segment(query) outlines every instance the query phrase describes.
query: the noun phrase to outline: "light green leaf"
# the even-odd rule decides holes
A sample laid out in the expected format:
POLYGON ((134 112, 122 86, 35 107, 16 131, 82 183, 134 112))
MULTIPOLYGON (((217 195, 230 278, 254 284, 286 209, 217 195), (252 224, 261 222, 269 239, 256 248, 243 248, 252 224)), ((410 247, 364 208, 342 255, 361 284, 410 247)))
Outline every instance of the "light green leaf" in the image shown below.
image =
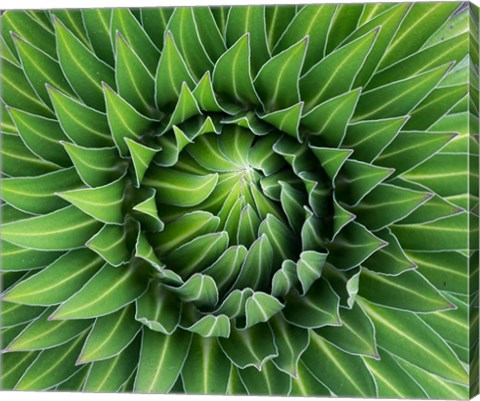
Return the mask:
POLYGON ((85 334, 79 336, 75 339, 64 345, 42 351, 38 357, 28 369, 14 388, 17 390, 45 390, 63 382, 73 375, 77 369, 75 365, 75 359, 79 352, 85 338, 85 334))
POLYGON ((339 350, 325 341, 318 335, 311 331, 311 338, 309 346, 302 356, 302 360, 309 371, 323 384, 331 391, 335 394, 340 394, 347 397, 376 397, 376 388, 375 383, 370 373, 362 360, 357 356, 353 356, 339 350), (323 363, 327 363, 329 368, 325 370, 323 363), (318 361, 324 361, 319 365, 318 361))
POLYGON ((224 96, 232 102, 239 103, 243 106, 255 106, 259 105, 259 101, 253 85, 250 69, 250 38, 248 34, 245 34, 218 59, 213 72, 213 88, 218 95, 224 96))
POLYGON ((301 41, 268 60, 262 67, 254 80, 254 86, 264 105, 266 110, 271 111, 287 108, 299 102, 299 94, 298 81, 302 68, 307 46, 308 39, 304 37, 301 41))
POLYGON ((142 201, 133 207, 132 210, 137 212, 136 218, 141 224, 142 228, 150 231, 157 232, 163 230, 164 226, 165 226, 158 216, 157 206, 155 201, 156 191, 152 190, 147 192, 145 201, 142 201))
MULTIPOLYGON (((29 249, 27 248, 19 247, 9 243, 1 241, 0 244, 2 251, 2 265, 0 270, 5 272, 12 271, 18 271, 34 269, 48 265, 63 254, 60 252, 47 252, 29 249)), ((5 220, 4 214, 3 219, 4 223, 8 223, 5 220)))
POLYGON ((302 287, 303 295, 305 295, 316 280, 317 280, 321 277, 322 271, 328 254, 314 251, 305 251, 300 254, 300 257, 296 265, 296 273, 299 281, 302 287))
POLYGON ((106 315, 116 311, 128 304, 140 296, 145 290, 145 285, 141 278, 141 273, 136 266, 132 266, 120 268, 116 268, 106 264, 102 269, 98 271, 84 287, 61 305, 50 318, 55 320, 70 319, 86 319, 106 315))
POLYGON ((164 32, 172 13, 174 9, 166 7, 153 7, 149 8, 143 8, 139 9, 141 18, 141 22, 143 27, 154 43, 159 50, 162 50, 164 39, 164 32))
POLYGON ((222 112, 223 110, 219 104, 216 98, 213 88, 213 84, 211 78, 211 74, 208 70, 201 78, 193 91, 193 94, 201 110, 211 112, 222 112))
POLYGON ((129 261, 131 257, 131 251, 129 251, 127 240, 127 231, 125 227, 106 224, 86 243, 86 247, 97 253, 105 261, 113 266, 119 266, 129 261))
POLYGON ((218 59, 226 50, 226 46, 224 37, 216 23, 214 16, 214 11, 209 7, 195 7, 191 9, 193 15, 197 34, 211 61, 215 63, 218 59))
POLYGON ((281 131, 284 132, 300 141, 302 141, 301 135, 299 131, 300 121, 301 115, 303 108, 303 101, 284 109, 265 114, 261 116, 262 119, 281 131))
POLYGON ((167 32, 163 51, 155 75, 155 96, 157 109, 173 109, 180 95, 181 86, 185 82, 191 89, 194 85, 194 80, 189 71, 175 43, 171 33, 167 32))
POLYGON ((195 273, 182 285, 178 287, 170 287, 171 291, 176 293, 183 302, 188 303, 193 303, 201 307, 211 307, 216 305, 218 301, 218 292, 215 281, 209 276, 199 273, 195 273))
POLYGON ((70 168, 34 177, 6 178, 2 180, 2 199, 9 204, 26 212, 42 214, 51 212, 68 205, 65 201, 55 196, 55 192, 72 189, 80 186, 81 182, 74 168, 70 168))
POLYGON ((54 107, 56 116, 62 129, 70 140, 72 140, 75 144, 86 147, 99 147, 112 146, 113 142, 111 137, 107 119, 105 114, 87 106, 79 101, 66 95, 52 87, 46 85, 54 107))
MULTIPOLYGON (((63 145, 74 165, 77 173, 85 184, 91 187, 97 187, 104 186, 119 178, 119 176, 125 173, 126 165, 119 160, 117 151, 115 147, 103 148, 94 148, 84 147, 66 142, 62 142, 63 145)), ((56 190, 57 193, 63 190, 56 190)))
POLYGON ((116 63, 115 67, 116 81, 119 95, 143 114, 149 116, 156 114, 154 106, 154 88, 154 78, 140 58, 129 45, 121 34, 117 33, 116 38, 117 42, 116 47, 117 51, 116 56, 116 63))
POLYGON ((154 149, 137 142, 131 139, 126 137, 125 139, 135 170, 135 174, 137 183, 137 187, 139 187, 148 168, 151 162, 156 154, 160 149, 154 149))
POLYGON ((224 314, 231 319, 233 319, 236 317, 243 317, 245 314, 245 305, 246 301, 249 297, 253 295, 253 290, 249 288, 246 288, 242 290, 237 289, 230 292, 218 309, 215 311, 215 315, 219 315, 224 314))
POLYGON ((298 378, 300 357, 306 349, 309 343, 309 331, 294 326, 287 323, 281 314, 278 314, 270 319, 269 323, 273 331, 276 345, 278 349, 278 356, 274 359, 272 361, 279 370, 286 373, 294 378, 298 378))
POLYGON ((345 38, 359 26, 360 18, 364 12, 364 7, 361 5, 338 4, 336 7, 335 13, 332 18, 328 31, 328 36, 325 51, 326 55, 330 53, 342 43, 345 38))
MULTIPOLYGON (((110 24, 110 37, 115 38, 116 32, 120 33, 131 47, 135 53, 139 55, 145 65, 153 75, 157 66, 160 55, 159 51, 153 43, 149 36, 145 31, 138 20, 134 16, 131 10, 124 8, 113 8, 110 24)), ((111 42, 115 45, 115 39, 111 42)))
POLYGON ((270 51, 272 51, 281 36, 284 32, 288 26, 291 20, 295 17, 296 13, 296 5, 283 5, 277 6, 273 5, 265 8, 266 29, 267 41, 270 51))
POLYGON ((399 357, 419 367, 446 379, 460 383, 468 383, 468 376, 456 356, 439 335, 435 332, 418 317, 411 313, 373 305, 362 299, 358 299, 364 309, 373 321, 375 325, 378 346, 399 357))
MULTIPOLYGON (((225 315, 220 315, 216 316, 212 315, 206 315, 192 325, 186 329, 203 337, 221 337, 228 338, 230 334, 231 327, 229 318, 225 315)), ((199 336, 195 336, 195 338, 199 336)))
POLYGON ((59 196, 97 220, 111 224, 121 224, 124 219, 122 211, 122 205, 124 200, 125 182, 123 177, 105 186, 94 188, 87 188, 58 193, 59 196))
POLYGON ((134 321, 134 305, 132 303, 118 311, 96 319, 93 327, 87 338, 76 363, 79 364, 85 364, 110 358, 118 355, 132 342, 142 327, 134 321))
POLYGON ((87 281, 92 276, 98 271, 101 266, 102 261, 93 253, 84 249, 71 251, 58 259, 44 269, 27 279, 20 282, 7 293, 4 296, 4 300, 19 303, 48 306, 60 303, 68 298, 82 287, 87 281))
POLYGON ((280 200, 282 208, 285 214, 290 225, 297 233, 301 231, 304 218, 305 218, 305 211, 303 207, 307 202, 305 194, 287 183, 283 182, 280 182, 281 187, 280 200))
POLYGON ((270 175, 276 171, 280 170, 286 163, 280 155, 270 151, 278 139, 275 135, 268 135, 264 137, 258 138, 248 154, 248 161, 251 166, 262 171, 266 175, 270 175))
POLYGON ((231 363, 223 352, 215 338, 204 338, 194 334, 192 341, 192 345, 184 366, 182 370, 182 381, 186 394, 225 394, 228 388, 231 369, 231 363))
POLYGON ((185 361, 189 354, 192 335, 186 331, 180 330, 176 330, 172 335, 166 335, 149 330, 143 330, 142 345, 137 373, 134 386, 134 391, 144 393, 166 393, 172 388, 180 374, 184 365, 185 361))
POLYGON ((147 173, 143 181, 144 185, 154 187, 157 191, 158 202, 166 204, 183 207, 195 206, 202 202, 209 197, 216 185, 218 180, 218 174, 211 174, 202 176, 190 174, 171 169, 157 169, 151 174, 147 173))
POLYGON ((230 220, 226 222, 233 226, 238 230, 236 237, 237 243, 245 246, 250 247, 257 238, 259 233, 260 220, 254 208, 247 203, 242 209, 236 222, 232 222, 231 219, 232 215, 230 213, 230 220))
POLYGON ((66 27, 57 17, 53 17, 57 42, 57 49, 60 65, 67 79, 72 87, 80 97, 88 105, 101 111, 105 111, 105 106, 102 96, 102 87, 101 83, 104 82, 111 86, 115 84, 114 72, 112 68, 98 58, 70 31, 66 27))
POLYGON ((257 324, 262 322, 266 322, 272 317, 278 313, 284 306, 279 300, 272 296, 268 294, 261 292, 256 292, 246 300, 245 308, 246 322, 246 328, 251 327, 257 324))
MULTIPOLYGON (((248 58, 252 66, 254 72, 259 71, 262 66, 269 58, 270 54, 268 49, 265 26, 265 6, 238 6, 231 8, 229 13, 226 28, 226 43, 228 47, 232 46, 242 37, 246 35, 250 38, 251 54, 248 58)), ((247 57, 243 60, 247 61, 247 57)))
POLYGON ((351 309, 340 307, 340 318, 343 324, 339 327, 323 327, 314 331, 327 341, 344 351, 350 354, 365 356, 370 357, 377 360, 380 359, 376 344, 374 327, 372 322, 358 304, 354 304, 351 309))
POLYGON ((67 168, 71 165, 70 160, 60 142, 67 139, 56 120, 51 119, 32 114, 25 111, 8 108, 7 109, 16 126, 20 136, 30 151, 42 159, 67 168))
POLYGON ((248 167, 248 158, 250 150, 255 139, 255 136, 248 130, 238 126, 227 125, 222 128, 222 135, 218 135, 218 144, 220 152, 232 162, 239 166, 248 167))
MULTIPOLYGON (((194 17, 193 9, 188 7, 175 8, 170 18, 167 26, 165 30, 171 33, 175 39, 179 51, 193 75, 197 80, 207 71, 213 70, 213 63, 209 57, 198 33, 198 29, 194 17)), ((209 24, 206 21, 201 21, 198 27, 209 24)))
POLYGON ((332 395, 331 391, 330 391, 316 378, 312 374, 305 366, 305 364, 300 360, 298 367, 298 376, 292 382, 292 388, 289 396, 302 396, 306 397, 314 395, 317 396, 328 397, 332 395))
POLYGON ((7 300, 2 300, 2 316, 1 327, 2 329, 22 325, 26 323, 30 322, 38 317, 45 309, 37 306, 31 306, 23 305, 16 303, 7 302, 7 300))
POLYGON ((329 283, 323 279, 319 279, 313 284, 308 292, 303 296, 297 293, 289 294, 286 298, 286 306, 283 312, 285 317, 286 321, 298 327, 306 329, 311 328, 318 328, 326 326, 340 326, 341 324, 339 313, 339 297, 334 291, 329 283))
POLYGON ((295 239, 293 233, 290 228, 277 217, 267 212, 266 216, 258 228, 258 236, 265 234, 268 238, 273 251, 273 266, 280 265, 283 260, 288 259, 293 259, 298 253, 298 247, 295 243, 295 239))
POLYGON ((3 368, 0 377, 2 381, 2 388, 6 390, 9 389, 13 389, 25 372, 38 356, 39 352, 25 352, 20 354, 13 353, 9 354, 7 353, 2 355, 2 362, 5 366, 3 368))
POLYGON ((286 260, 282 262, 282 267, 276 271, 273 277, 272 282, 272 295, 276 297, 281 297, 287 295, 290 291, 298 282, 296 270, 296 264, 291 260, 286 260))
POLYGON ((146 292, 136 300, 136 310, 135 319, 146 326, 151 330, 162 333, 166 335, 170 335, 176 330, 181 318, 182 306, 177 296, 176 296, 164 286, 160 283, 151 282, 146 292))
POLYGON ((91 326, 92 321, 70 321, 54 322, 47 319, 49 315, 53 310, 48 308, 41 316, 33 321, 11 342, 7 346, 3 352, 9 352, 41 350, 55 347, 65 343, 77 336, 91 326))
POLYGON ((87 37, 82 17, 80 10, 64 9, 57 9, 55 10, 50 10, 49 13, 51 18, 57 17, 71 32, 87 46, 91 45, 90 44, 87 37))
POLYGON ((265 362, 277 356, 278 354, 271 329, 267 323, 263 323, 241 330, 233 328, 229 339, 219 338, 219 343, 223 351, 233 364, 241 369, 252 366, 259 370, 264 366, 265 362))
POLYGON ((300 90, 302 99, 305 101, 305 110, 309 111, 326 100, 330 99, 351 90, 360 67, 363 63, 378 35, 378 29, 375 29, 355 40, 350 42, 344 46, 330 54, 312 67, 300 80, 300 90))
POLYGON ((352 122, 372 119, 383 118, 397 117, 406 115, 414 109, 438 84, 452 66, 452 64, 448 64, 400 81, 394 82, 369 91, 363 92, 359 100, 352 122))
POLYGON ((107 111, 107 116, 111 134, 121 156, 127 155, 128 149, 124 138, 138 139, 142 133, 146 132, 155 121, 142 115, 137 111, 128 103, 117 94, 107 85, 103 83, 103 89, 107 111))
POLYGON ((81 9, 83 20, 89 41, 97 57, 113 67, 114 64, 114 58, 113 45, 110 38, 110 25, 112 10, 105 8, 98 8, 94 9, 81 9))
POLYGON ((88 239, 99 229, 101 224, 90 217, 73 206, 69 206, 51 213, 9 223, 3 225, 2 239, 13 244, 39 250, 68 250, 83 246, 88 239))
POLYGON ((239 370, 240 377, 249 395, 287 395, 290 393, 291 385, 291 378, 283 372, 279 371, 274 364, 268 360, 262 367, 260 371, 254 367, 249 367, 239 370))

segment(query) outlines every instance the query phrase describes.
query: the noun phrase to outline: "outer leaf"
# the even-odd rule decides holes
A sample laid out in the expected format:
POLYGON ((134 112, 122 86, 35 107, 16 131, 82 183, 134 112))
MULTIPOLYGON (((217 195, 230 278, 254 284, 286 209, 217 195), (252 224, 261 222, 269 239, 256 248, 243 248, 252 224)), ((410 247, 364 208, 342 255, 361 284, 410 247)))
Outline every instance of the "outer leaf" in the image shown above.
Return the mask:
POLYGON ((22 376, 28 368, 34 361, 38 356, 39 352, 27 352, 20 354, 6 354, 2 355, 2 361, 5 365, 2 371, 1 377, 2 381, 2 388, 7 389, 13 389, 22 376))
POLYGON ((102 317, 98 317, 84 345, 76 363, 81 364, 107 359, 116 356, 124 350, 134 339, 141 328, 141 325, 137 324, 133 321, 134 317, 134 305, 132 303, 114 313, 102 317))
POLYGON ((133 266, 119 269, 106 264, 84 287, 61 305, 50 318, 55 319, 85 319, 105 315, 116 311, 129 303, 141 295, 145 290, 144 284, 140 278, 140 274, 137 267, 133 266))
POLYGON ((11 300, 12 302, 47 306, 57 304, 65 300, 82 287, 90 277, 96 273, 100 267, 102 262, 95 254, 87 250, 83 249, 81 250, 73 250, 63 256, 36 274, 20 282, 3 297, 6 301, 11 300))
POLYGON ((246 326, 247 328, 255 325, 259 323, 268 321, 271 317, 275 315, 284 307, 279 300, 272 296, 268 294, 261 292, 255 292, 252 296, 247 299, 245 304, 246 326))
MULTIPOLYGON (((19 271, 33 269, 45 266, 49 264, 63 254, 60 252, 45 252, 16 246, 2 241, 0 245, 2 249, 2 262, 1 271, 19 271)), ((3 217, 6 224, 5 217, 3 217)))
POLYGON ((215 338, 204 338, 194 334, 192 341, 192 346, 182 370, 182 381, 186 393, 195 394, 225 394, 228 387, 231 368, 231 364, 228 358, 226 357, 215 338), (200 365, 203 368, 199 369, 200 365))
POLYGON ((332 394, 317 378, 313 376, 311 372, 306 368, 304 363, 300 360, 299 366, 298 377, 292 380, 292 388, 290 394, 292 396, 309 396, 314 394, 316 396, 331 396, 332 394))
POLYGON ((108 64, 113 66, 114 62, 114 58, 113 45, 110 39, 110 23, 112 10, 104 8, 98 8, 94 9, 85 9, 81 10, 84 23, 89 41, 97 57, 99 58, 108 64))
POLYGON ((178 330, 174 333, 170 335, 166 335, 148 330, 144 330, 142 340, 142 345, 139 364, 135 381, 134 389, 139 392, 146 393, 164 393, 170 390, 179 376, 189 352, 192 335, 186 331, 178 330))
POLYGON ((287 375, 280 371, 269 361, 262 366, 260 371, 252 367, 239 370, 240 377, 249 395, 288 395, 291 388, 291 378, 287 375))
POLYGON ((124 227, 107 224, 90 239, 86 244, 87 247, 102 257, 105 261, 113 266, 119 266, 127 262, 131 258, 131 253, 128 248, 127 239, 127 231, 124 227))
POLYGON ((97 222, 74 206, 69 206, 51 213, 9 223, 3 225, 3 230, 2 235, 4 240, 13 244, 34 249, 43 250, 67 250, 81 247, 98 230, 101 223, 97 222))

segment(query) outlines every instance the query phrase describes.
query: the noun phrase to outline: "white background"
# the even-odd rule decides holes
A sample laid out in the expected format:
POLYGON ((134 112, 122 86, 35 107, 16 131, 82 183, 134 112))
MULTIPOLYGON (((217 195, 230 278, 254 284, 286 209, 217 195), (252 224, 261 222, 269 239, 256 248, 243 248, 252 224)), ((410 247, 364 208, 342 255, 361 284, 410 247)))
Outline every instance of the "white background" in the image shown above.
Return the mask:
MULTIPOLYGON (((72 8, 119 7, 140 7, 173 6, 252 4, 295 4, 318 3, 378 3, 378 0, 349 1, 341 0, 292 0, 288 1, 262 0, 241 0, 235 1, 227 0, 134 0, 42 0, 1 0, 0 9, 23 9, 72 8)), ((168 401, 259 401, 263 400, 274 401, 286 401, 286 397, 223 396, 163 395, 129 394, 58 393, 8 392, 0 392, 0 400, 5 401, 66 401, 144 401, 151 401, 155 400, 168 401)), ((307 400, 307 398, 297 397, 288 397, 288 401, 298 401, 307 400)), ((354 398, 337 398, 338 401, 354 401, 354 398)), ((480 5, 480 0, 474 0, 473 4, 480 5)), ((428 0, 416 0, 420 1, 430 1, 428 0)))

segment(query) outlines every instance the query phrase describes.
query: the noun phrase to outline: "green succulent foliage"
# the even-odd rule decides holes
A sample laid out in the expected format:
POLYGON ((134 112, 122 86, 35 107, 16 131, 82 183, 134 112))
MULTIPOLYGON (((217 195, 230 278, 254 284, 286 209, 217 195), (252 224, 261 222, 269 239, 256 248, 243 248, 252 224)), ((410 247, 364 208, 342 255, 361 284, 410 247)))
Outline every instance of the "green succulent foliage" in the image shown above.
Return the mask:
POLYGON ((479 255, 471 250, 468 220, 475 218, 478 189, 469 185, 468 163, 477 163, 476 144, 468 123, 478 112, 469 102, 476 54, 469 53, 470 9, 462 3, 304 5, 300 6, 9 11, 2 16, 2 216, 2 313, 2 389, 225 394, 257 394, 401 398, 468 398, 470 380, 468 263, 479 255))

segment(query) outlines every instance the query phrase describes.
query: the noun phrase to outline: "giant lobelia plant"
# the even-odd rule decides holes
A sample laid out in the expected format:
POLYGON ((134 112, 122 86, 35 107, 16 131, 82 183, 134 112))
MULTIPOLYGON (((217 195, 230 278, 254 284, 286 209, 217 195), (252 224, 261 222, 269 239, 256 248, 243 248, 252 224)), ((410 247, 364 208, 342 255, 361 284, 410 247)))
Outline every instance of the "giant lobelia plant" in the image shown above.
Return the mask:
POLYGON ((476 163, 476 143, 467 124, 475 118, 475 25, 471 8, 461 3, 405 3, 248 7, 7 11, 2 17, 2 100, 3 214, 2 389, 356 396, 395 398, 467 398, 470 392, 475 336, 469 336, 471 289, 468 285, 468 266, 478 255, 469 244, 468 221, 475 222, 476 177, 469 182, 469 163, 476 163))

